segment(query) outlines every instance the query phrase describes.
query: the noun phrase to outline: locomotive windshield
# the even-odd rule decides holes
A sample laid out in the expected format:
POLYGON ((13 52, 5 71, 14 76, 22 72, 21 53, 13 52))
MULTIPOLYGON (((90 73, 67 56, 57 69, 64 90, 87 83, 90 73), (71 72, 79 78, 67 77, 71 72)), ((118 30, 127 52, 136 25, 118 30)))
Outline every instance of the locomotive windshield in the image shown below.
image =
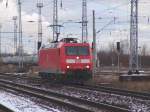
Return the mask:
POLYGON ((68 46, 70 47, 66 47, 66 55, 75 55, 82 56, 89 55, 89 47, 83 46, 68 46))

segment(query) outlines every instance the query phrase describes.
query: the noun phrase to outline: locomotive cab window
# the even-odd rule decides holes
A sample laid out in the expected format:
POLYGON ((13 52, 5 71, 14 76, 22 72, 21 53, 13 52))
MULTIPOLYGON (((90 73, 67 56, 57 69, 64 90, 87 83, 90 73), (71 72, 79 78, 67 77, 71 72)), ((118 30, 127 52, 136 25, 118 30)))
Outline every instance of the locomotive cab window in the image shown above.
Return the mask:
POLYGON ((89 47, 83 46, 69 46, 65 48, 66 50, 66 55, 77 55, 82 56, 89 55, 89 47))

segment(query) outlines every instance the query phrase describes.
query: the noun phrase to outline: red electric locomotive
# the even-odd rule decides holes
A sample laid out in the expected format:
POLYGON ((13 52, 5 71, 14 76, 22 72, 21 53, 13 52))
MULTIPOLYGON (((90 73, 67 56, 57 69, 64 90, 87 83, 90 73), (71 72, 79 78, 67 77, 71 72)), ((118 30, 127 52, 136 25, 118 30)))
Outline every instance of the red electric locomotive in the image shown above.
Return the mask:
POLYGON ((92 52, 89 43, 79 43, 76 38, 65 38, 56 43, 52 43, 49 45, 41 48, 39 52, 39 63, 40 71, 39 73, 41 77, 55 79, 63 79, 76 80, 87 80, 91 78, 92 76, 92 52))

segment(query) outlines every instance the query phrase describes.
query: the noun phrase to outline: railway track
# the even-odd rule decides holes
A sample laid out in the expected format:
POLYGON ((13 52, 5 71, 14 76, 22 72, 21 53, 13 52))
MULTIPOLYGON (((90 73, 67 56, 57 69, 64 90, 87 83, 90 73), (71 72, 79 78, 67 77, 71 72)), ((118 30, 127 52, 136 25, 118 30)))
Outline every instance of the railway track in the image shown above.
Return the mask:
MULTIPOLYGON (((81 88, 82 89, 86 89, 90 90, 97 91, 105 92, 119 95, 128 96, 142 99, 146 100, 150 100, 150 93, 146 92, 148 93, 144 92, 138 92, 126 90, 121 89, 117 88, 103 86, 99 85, 97 86, 87 85, 83 85, 71 84, 71 87, 81 88)), ((9 76, 14 78, 16 79, 16 77, 19 79, 24 79, 30 82, 34 85, 33 83, 35 83, 35 85, 38 84, 45 82, 40 78, 27 77, 25 76, 13 75, 9 74, 9 76)), ((2 75, 1 73, 1 75, 7 78, 8 76, 5 76, 5 74, 2 75)), ((44 81, 46 82, 47 80, 44 81)))
MULTIPOLYGON (((70 85, 73 87, 84 89, 92 90, 94 91, 98 91, 110 93, 116 94, 118 95, 129 96, 142 99, 149 100, 150 100, 150 93, 146 92, 148 93, 144 92, 138 92, 126 90, 117 88, 103 86, 99 85, 95 86, 89 85, 83 84, 85 85, 73 84, 69 84, 70 85)), ((9 74, 6 76, 6 74, 0 73, 0 77, 2 76, 3 78, 7 78, 6 79, 11 77, 12 78, 15 80, 17 79, 19 80, 24 79, 22 80, 27 80, 29 82, 33 83, 33 86, 35 82, 35 85, 38 84, 40 84, 44 82, 49 82, 46 80, 43 81, 43 79, 39 78, 28 77, 26 76, 15 75, 9 74)), ((68 87, 68 83, 67 85, 68 87)))
POLYGON ((133 97, 145 100, 150 100, 150 93, 146 92, 138 92, 126 90, 120 89, 118 88, 108 87, 97 85, 99 86, 85 85, 74 85, 74 84, 71 86, 78 88, 91 90, 96 91, 106 92, 107 93, 121 95, 126 96, 133 97))
MULTIPOLYGON (((60 86, 65 86, 69 88, 75 88, 74 90, 78 91, 80 88, 81 90, 81 92, 82 94, 85 94, 83 93, 85 92, 82 93, 82 90, 85 91, 93 91, 93 92, 95 91, 107 93, 109 95, 113 95, 111 94, 122 96, 124 96, 122 97, 126 96, 130 98, 137 99, 135 98, 139 99, 146 100, 144 101, 150 100, 150 93, 142 93, 138 92, 130 91, 114 88, 102 86, 98 86, 84 85, 67 85, 57 84, 56 89, 54 89, 55 87, 50 86, 52 84, 48 83, 48 87, 49 86, 51 87, 45 88, 43 88, 48 90, 47 93, 49 90, 48 88, 52 89, 53 91, 55 90, 57 91, 57 95, 59 92, 57 90, 58 90, 62 87, 60 86)), ((14 79, 24 80, 28 80, 27 81, 25 84, 31 84, 32 86, 37 87, 41 87, 37 89, 39 89, 43 87, 43 86, 39 85, 43 82, 40 78, 35 79, 37 78, 32 78, 26 77, 9 75, 9 76, 2 75, 2 79, 4 78, 6 80, 11 80, 12 78, 10 77, 13 77, 13 79, 12 81, 19 83, 19 82, 14 79), (28 82, 29 79, 30 81, 31 83, 28 83, 28 82)), ((108 104, 110 103, 103 101, 106 103, 98 103, 100 102, 95 103, 95 101, 94 101, 89 104, 90 105, 98 105, 100 106, 97 106, 101 108, 96 108, 94 109, 98 109, 98 110, 103 107, 104 108, 108 108, 108 110, 115 110, 113 111, 117 112, 117 110, 114 109, 116 108, 123 109, 118 112, 129 111, 127 112, 131 111, 131 108, 128 108, 128 106, 124 106, 122 105, 120 106, 116 104, 108 104)), ((89 98, 85 95, 82 95, 80 96, 84 99, 81 100, 85 99, 88 100, 89 98), (83 98, 85 96, 87 98, 83 98)), ((72 91, 70 90, 72 89, 68 90, 66 91, 72 91)), ((62 93, 60 94, 64 94, 66 93, 62 93)), ((77 99, 81 99, 79 98, 81 97, 77 98, 77 99)), ((77 94, 79 92, 75 93, 77 94)), ((68 93, 71 94, 73 93, 68 93)), ((112 97, 114 96, 109 96, 112 97)), ((78 101, 81 102, 82 102, 82 101, 78 101)), ((0 76, 1 78, 1 74, 0 76)))
POLYGON ((70 107, 75 110, 85 112, 101 112, 101 110, 105 110, 113 112, 129 112, 131 111, 127 109, 122 107, 122 108, 120 107, 107 104, 102 103, 98 103, 90 101, 85 100, 78 98, 73 97, 66 95, 57 93, 53 91, 45 90, 40 88, 34 87, 27 85, 19 84, 6 80, 2 80, 1 78, 0 83, 0 85, 6 88, 13 89, 13 90, 21 92, 32 95, 33 96, 44 99, 50 101, 66 106, 70 107))

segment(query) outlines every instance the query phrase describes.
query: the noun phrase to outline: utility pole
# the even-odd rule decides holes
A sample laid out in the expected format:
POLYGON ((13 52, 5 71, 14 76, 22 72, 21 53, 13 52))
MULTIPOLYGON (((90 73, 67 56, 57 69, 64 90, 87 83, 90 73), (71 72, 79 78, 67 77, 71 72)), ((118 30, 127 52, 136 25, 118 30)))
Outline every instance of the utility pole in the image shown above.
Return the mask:
POLYGON ((6 0, 6 9, 8 6, 8 0, 6 0))
MULTIPOLYGON (((2 54, 1 50, 2 42, 1 43, 2 38, 1 35, 2 29, 2 25, 0 23, 0 59, 2 54)), ((1 62, 1 58, 0 60, 1 62)))
POLYGON ((88 33, 87 22, 88 24, 87 15, 87 0, 82 0, 82 42, 87 42, 88 40, 88 33))
POLYGON ((42 44, 42 23, 41 10, 43 6, 43 3, 42 2, 38 2, 37 5, 39 18, 38 16, 38 50, 39 50, 42 44))
POLYGON ((95 74, 96 66, 97 55, 96 48, 96 34, 95 21, 95 11, 93 9, 93 45, 92 43, 93 51, 93 76, 95 74))
POLYGON ((14 56, 17 52, 17 16, 13 16, 14 24, 14 56))
POLYGON ((53 26, 54 24, 53 29, 53 39, 55 42, 55 38, 57 42, 58 38, 58 26, 57 28, 58 22, 58 0, 53 0, 54 4, 53 2, 53 26))
POLYGON ((58 0, 53 0, 53 25, 50 26, 53 28, 53 41, 56 42, 58 41, 58 38, 60 33, 58 31, 58 0))
POLYGON ((22 35, 22 22, 21 9, 21 2, 22 1, 18 0, 18 6, 19 20, 19 71, 22 71, 23 67, 23 48, 22 35))
POLYGON ((128 74, 130 74, 130 75, 134 73, 139 74, 138 59, 138 0, 131 0, 131 13, 130 28, 130 55, 129 66, 129 70, 128 74))
POLYGON ((113 75, 115 71, 115 67, 114 54, 114 49, 115 51, 114 46, 114 42, 112 45, 112 50, 111 48, 112 53, 111 60, 112 71, 112 75, 113 75))

